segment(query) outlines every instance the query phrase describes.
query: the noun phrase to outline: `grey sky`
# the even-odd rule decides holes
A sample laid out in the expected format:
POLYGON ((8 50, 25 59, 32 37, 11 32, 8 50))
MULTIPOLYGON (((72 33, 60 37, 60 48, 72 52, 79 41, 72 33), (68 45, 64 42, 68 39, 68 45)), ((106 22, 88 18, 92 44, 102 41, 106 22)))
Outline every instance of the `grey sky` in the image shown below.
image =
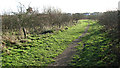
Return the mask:
POLYGON ((118 8, 118 4, 119 0, 1 0, 0 3, 0 13, 2 13, 6 11, 7 12, 13 11, 17 11, 18 2, 20 2, 26 6, 27 8, 30 2, 31 3, 30 6, 36 8, 38 8, 40 12, 42 11, 43 7, 45 7, 52 6, 56 8, 59 8, 63 11, 61 12, 75 13, 79 12, 77 13, 86 12, 102 12, 110 10, 116 10, 118 8))

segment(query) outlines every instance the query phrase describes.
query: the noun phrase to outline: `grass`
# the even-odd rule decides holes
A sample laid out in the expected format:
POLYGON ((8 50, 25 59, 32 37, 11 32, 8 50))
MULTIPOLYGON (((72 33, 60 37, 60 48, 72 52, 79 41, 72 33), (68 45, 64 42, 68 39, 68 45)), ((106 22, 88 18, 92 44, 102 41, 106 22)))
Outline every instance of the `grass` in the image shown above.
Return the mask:
POLYGON ((99 25, 97 22, 93 21, 89 24, 91 24, 89 30, 87 31, 91 34, 86 35, 86 36, 81 38, 82 40, 83 41, 79 42, 79 46, 75 47, 77 48, 77 54, 73 56, 73 59, 71 63, 68 64, 71 66, 83 66, 87 67, 92 66, 113 66, 117 65, 117 59, 115 54, 111 52, 111 48, 112 44, 111 43, 112 41, 113 40, 108 37, 105 37, 109 34, 106 32, 101 31, 103 27, 104 26, 99 25))
POLYGON ((51 63, 55 61, 55 60, 52 59, 57 56, 63 52, 73 40, 79 37, 84 31, 86 26, 88 25, 87 20, 81 20, 79 22, 76 26, 68 27, 68 29, 66 30, 61 31, 57 32, 53 33, 55 34, 51 34, 47 33, 49 34, 37 35, 33 35, 29 36, 27 40, 31 40, 32 41, 28 41, 18 45, 19 44, 10 44, 9 41, 5 43, 7 43, 6 45, 7 47, 4 52, 3 50, 2 57, 2 64, 3 68, 5 66, 46 66, 51 63))

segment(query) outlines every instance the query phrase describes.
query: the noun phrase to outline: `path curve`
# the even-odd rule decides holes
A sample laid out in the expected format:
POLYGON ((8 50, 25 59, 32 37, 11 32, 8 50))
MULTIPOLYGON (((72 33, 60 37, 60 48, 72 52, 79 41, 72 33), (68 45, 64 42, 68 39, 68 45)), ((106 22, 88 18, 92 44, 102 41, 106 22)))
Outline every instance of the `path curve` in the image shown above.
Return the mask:
POLYGON ((74 47, 79 45, 77 44, 82 40, 80 38, 85 36, 89 28, 90 23, 89 25, 88 23, 88 25, 85 29, 84 33, 77 39, 75 39, 70 45, 69 43, 69 47, 64 50, 62 54, 58 55, 55 59, 54 57, 55 62, 54 63, 47 65, 50 66, 68 66, 68 63, 70 63, 72 59, 72 57, 76 52, 76 48, 74 47))

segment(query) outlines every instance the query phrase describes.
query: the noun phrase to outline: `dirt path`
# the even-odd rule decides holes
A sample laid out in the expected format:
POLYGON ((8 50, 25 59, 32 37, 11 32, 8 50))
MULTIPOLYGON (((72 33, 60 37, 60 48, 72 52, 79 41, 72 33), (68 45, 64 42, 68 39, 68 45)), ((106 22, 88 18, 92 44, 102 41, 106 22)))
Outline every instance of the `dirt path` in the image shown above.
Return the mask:
POLYGON ((70 44, 68 48, 67 47, 65 51, 64 49, 64 52, 55 58, 54 57, 55 62, 51 64, 47 65, 50 66, 67 66, 68 64, 68 62, 69 64, 72 59, 72 57, 76 52, 75 46, 78 46, 78 43, 81 41, 80 38, 85 36, 88 30, 89 26, 89 23, 88 25, 85 30, 85 31, 79 38, 75 40, 70 44))

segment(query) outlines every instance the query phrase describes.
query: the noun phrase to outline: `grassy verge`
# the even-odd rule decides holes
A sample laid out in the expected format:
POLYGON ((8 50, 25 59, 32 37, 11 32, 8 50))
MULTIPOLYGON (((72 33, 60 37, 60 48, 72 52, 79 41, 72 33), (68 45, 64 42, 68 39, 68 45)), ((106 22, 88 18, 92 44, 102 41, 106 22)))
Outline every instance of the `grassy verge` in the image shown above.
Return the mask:
POLYGON ((95 21, 91 21, 91 23, 90 27, 88 31, 90 34, 85 36, 86 37, 81 38, 82 40, 83 41, 79 42, 79 46, 75 47, 77 48, 77 54, 73 56, 73 59, 71 63, 69 64, 72 66, 114 66, 118 64, 117 62, 116 55, 111 52, 111 48, 112 44, 111 45, 112 41, 112 38, 111 40, 108 36, 107 38, 108 33, 107 32, 103 32, 102 29, 103 27, 96 22, 95 21))
POLYGON ((45 66, 50 63, 54 62, 53 58, 57 56, 62 53, 64 49, 68 47, 68 43, 69 45, 73 40, 77 38, 84 32, 85 28, 86 27, 88 23, 86 21, 88 20, 82 20, 78 22, 76 26, 69 27, 67 30, 63 30, 58 32, 53 33, 55 34, 51 34, 47 33, 49 34, 37 35, 32 35, 28 37, 30 38, 26 39, 30 41, 23 42, 23 43, 19 45, 17 44, 10 44, 9 41, 7 42, 6 47, 6 51, 4 52, 3 50, 2 57, 2 66, 45 66))

